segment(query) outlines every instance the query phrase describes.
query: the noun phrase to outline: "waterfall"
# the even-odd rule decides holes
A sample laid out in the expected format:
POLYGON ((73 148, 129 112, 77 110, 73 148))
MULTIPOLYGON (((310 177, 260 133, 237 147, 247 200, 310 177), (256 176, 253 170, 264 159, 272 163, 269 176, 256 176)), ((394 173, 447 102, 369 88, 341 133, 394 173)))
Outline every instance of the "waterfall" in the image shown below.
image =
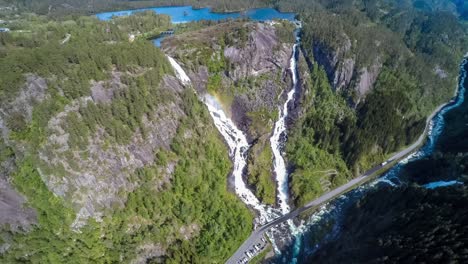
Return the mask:
MULTIPOLYGON (((264 224, 276 218, 280 215, 275 209, 262 204, 247 186, 243 179, 243 174, 247 164, 247 153, 250 148, 246 135, 241 130, 237 128, 233 121, 226 115, 216 98, 208 94, 206 94, 200 97, 201 101, 206 105, 216 127, 223 137, 229 148, 229 154, 233 161, 233 169, 232 174, 234 178, 234 182, 235 192, 245 204, 255 209, 259 214, 258 225, 264 224)), ((184 85, 190 85, 190 80, 188 76, 179 64, 172 58, 167 56, 178 78, 184 85)))
POLYGON ((282 214, 287 214, 290 210, 288 202, 289 198, 288 175, 285 162, 282 153, 283 146, 286 139, 286 119, 288 115, 288 105, 293 99, 296 91, 297 81, 297 69, 296 52, 298 45, 299 37, 293 47, 293 52, 290 61, 290 69, 292 76, 293 85, 291 90, 287 93, 287 99, 282 108, 279 109, 279 118, 275 125, 273 134, 270 139, 271 146, 274 158, 274 171, 276 176, 277 186, 277 198, 282 214))
MULTIPOLYGON (((298 34, 301 24, 296 21, 296 42, 293 46, 293 50, 290 60, 290 69, 292 76, 292 89, 288 92, 286 101, 283 106, 279 108, 279 118, 274 127, 273 133, 270 140, 274 161, 274 171, 276 176, 277 186, 277 199, 279 203, 280 214, 275 209, 262 204, 244 182, 242 177, 247 164, 247 152, 251 148, 244 133, 236 127, 232 120, 228 118, 215 98, 209 94, 205 94, 201 99, 207 107, 214 122, 217 128, 224 138, 230 150, 230 155, 233 160, 234 166, 232 174, 234 178, 235 191, 244 203, 256 209, 260 214, 260 219, 259 223, 265 223, 272 220, 282 214, 288 213, 290 209, 289 205, 288 176, 284 159, 282 155, 282 151, 286 135, 286 119, 288 115, 288 105, 294 98, 297 89, 297 64, 296 55, 300 40, 298 34)), ((190 84, 190 80, 188 76, 179 64, 172 58, 168 56, 168 59, 175 71, 176 75, 184 85, 190 84)))
POLYGON ((182 68, 172 57, 168 56, 167 57, 171 65, 175 71, 177 77, 181 82, 183 85, 187 85, 190 84, 190 79, 183 69, 182 68))
POLYGON ((259 224, 267 223, 277 217, 278 215, 273 209, 268 207, 260 202, 250 189, 248 189, 243 179, 243 173, 245 170, 247 163, 247 153, 250 148, 250 146, 244 133, 236 127, 232 120, 228 118, 215 98, 206 93, 202 99, 207 107, 215 125, 224 138, 230 149, 230 155, 233 160, 234 167, 232 172, 234 179, 234 184, 236 193, 244 203, 252 207, 259 212, 260 215, 259 224))
MULTIPOLYGON (((207 94, 200 96, 201 101, 206 105, 216 127, 220 132, 229 148, 229 154, 233 162, 233 168, 232 175, 234 179, 234 185, 235 191, 238 196, 244 203, 257 211, 260 215, 256 221, 256 226, 265 224, 290 211, 289 204, 288 177, 285 162, 282 156, 282 150, 286 136, 286 119, 288 115, 288 105, 294 98, 297 86, 297 67, 296 54, 300 39, 296 36, 296 42, 293 46, 293 49, 290 61, 290 70, 292 74, 292 89, 288 92, 286 101, 283 106, 279 108, 279 118, 275 125, 270 141, 274 157, 274 169, 277 181, 277 189, 279 205, 279 210, 261 203, 251 190, 247 186, 243 179, 244 172, 247 165, 248 152, 251 146, 249 144, 246 136, 241 130, 237 128, 233 121, 226 115, 217 99, 211 95, 207 94)), ((190 85, 190 79, 180 65, 172 58, 167 56, 169 61, 175 72, 177 77, 183 85, 190 85)), ((273 235, 273 229, 266 234, 268 235, 276 252, 280 252, 276 245, 273 235)), ((293 233, 297 233, 296 228, 290 219, 288 223, 293 233)))

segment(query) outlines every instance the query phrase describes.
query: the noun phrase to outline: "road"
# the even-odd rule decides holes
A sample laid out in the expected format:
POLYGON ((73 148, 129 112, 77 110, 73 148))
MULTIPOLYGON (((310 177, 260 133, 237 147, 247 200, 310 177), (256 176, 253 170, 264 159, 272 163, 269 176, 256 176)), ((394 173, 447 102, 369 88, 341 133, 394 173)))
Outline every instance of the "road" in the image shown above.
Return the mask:
POLYGON ((364 174, 329 192, 299 208, 284 215, 276 219, 271 222, 264 225, 255 230, 251 235, 239 248, 234 254, 226 263, 231 264, 237 264, 242 258, 246 257, 245 252, 247 252, 254 249, 253 246, 264 237, 264 233, 269 229, 286 221, 294 218, 299 215, 303 212, 320 205, 329 201, 350 189, 354 186, 366 181, 370 175, 383 168, 385 166, 378 165, 368 171, 364 174))
POLYGON ((394 155, 384 163, 377 165, 358 177, 337 188, 330 191, 303 206, 292 211, 254 230, 250 237, 242 244, 226 263, 229 264, 246 263, 240 261, 247 257, 246 252, 252 251, 258 253, 259 251, 253 246, 255 245, 264 238, 264 234, 267 230, 288 220, 296 217, 305 211, 330 201, 338 196, 367 181, 371 175, 380 170, 391 165, 393 161, 399 160, 408 155, 418 148, 423 143, 429 128, 430 121, 441 109, 452 102, 451 100, 449 103, 445 103, 436 108, 427 118, 424 132, 419 137, 416 142, 404 149, 394 155))

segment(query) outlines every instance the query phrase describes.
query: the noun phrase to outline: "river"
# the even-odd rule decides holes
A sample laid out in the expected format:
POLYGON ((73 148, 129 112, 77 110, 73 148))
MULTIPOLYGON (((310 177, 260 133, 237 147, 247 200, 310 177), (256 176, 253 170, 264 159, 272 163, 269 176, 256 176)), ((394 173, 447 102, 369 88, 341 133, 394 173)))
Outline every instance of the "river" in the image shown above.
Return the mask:
MULTIPOLYGON (((453 193, 459 190, 462 194, 458 197, 464 197, 462 188, 468 180, 463 174, 463 169, 456 170, 457 167, 465 168, 467 158, 462 158, 452 167, 447 167, 445 163, 452 163, 452 158, 468 152, 468 144, 460 142, 468 133, 468 104, 465 100, 466 88, 468 84, 465 80, 468 68, 468 62, 465 58, 460 67, 459 85, 456 100, 443 108, 431 121, 426 143, 418 150, 399 162, 381 177, 350 192, 321 207, 321 209, 309 217, 304 227, 304 232, 296 237, 297 241, 284 250, 281 255, 276 258, 275 263, 307 263, 314 262, 319 263, 328 261, 332 263, 341 262, 348 258, 361 262, 371 262, 376 260, 376 256, 371 254, 383 249, 376 247, 365 246, 380 235, 390 233, 402 233, 406 231, 396 219, 394 223, 386 223, 391 217, 396 218, 402 215, 412 215, 413 219, 408 220, 407 225, 419 225, 421 233, 428 232, 432 229, 425 230, 423 222, 413 221, 418 217, 431 219, 438 210, 436 202, 427 205, 430 209, 424 212, 423 216, 414 213, 416 205, 411 204, 418 195, 425 195, 424 200, 438 200, 442 196, 448 204, 453 198, 444 192, 453 193), (359 245, 366 250, 352 250, 348 252, 343 248, 352 248, 359 245), (448 156, 445 160, 440 161, 441 157, 448 156), (376 219, 387 224, 379 224, 376 219), (445 120, 449 119, 450 123, 445 120)), ((461 210, 445 206, 451 216, 455 219, 466 219, 461 210)), ((399 251, 386 249, 392 254, 403 254, 399 251)))

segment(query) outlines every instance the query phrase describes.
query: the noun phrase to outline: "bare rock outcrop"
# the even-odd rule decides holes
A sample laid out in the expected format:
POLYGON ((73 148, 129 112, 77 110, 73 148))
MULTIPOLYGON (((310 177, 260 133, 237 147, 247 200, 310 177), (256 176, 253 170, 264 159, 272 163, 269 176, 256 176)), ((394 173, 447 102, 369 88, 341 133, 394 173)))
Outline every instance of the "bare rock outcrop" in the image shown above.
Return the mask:
POLYGON ((312 43, 313 49, 313 56, 316 62, 324 68, 333 87, 337 90, 346 89, 350 83, 353 77, 355 69, 355 62, 354 58, 350 57, 349 53, 351 49, 351 40, 346 36, 344 36, 344 44, 340 48, 334 49, 319 41, 315 41, 312 43))
MULTIPOLYGON (((283 101, 282 96, 291 88, 291 84, 289 68, 289 60, 292 54, 292 43, 281 43, 276 34, 274 26, 268 24, 258 23, 250 33, 247 43, 242 47, 231 46, 224 49, 224 55, 232 65, 225 79, 224 87, 235 87, 238 81, 251 79, 255 80, 247 85, 247 90, 234 93, 234 98, 230 109, 233 121, 252 138, 260 138, 268 129, 264 130, 257 127, 252 127, 254 122, 249 114, 260 111, 276 112, 278 107, 283 101)), ((273 125, 273 119, 268 125, 273 125)))
POLYGON ((355 88, 358 93, 359 97, 359 98, 363 98, 372 88, 377 79, 378 76, 382 67, 382 64, 381 64, 379 59, 377 58, 375 62, 369 67, 366 67, 362 68, 359 74, 359 82, 355 88))
MULTIPOLYGON (((98 127, 95 133, 87 138, 88 143, 84 149, 75 149, 69 146, 69 136, 66 126, 66 118, 71 113, 77 114, 80 119, 79 109, 91 103, 106 103, 112 100, 112 96, 107 96, 114 90, 126 86, 120 83, 120 74, 113 72, 113 78, 107 83, 94 83, 93 88, 96 92, 106 85, 112 88, 106 88, 109 93, 104 96, 97 96, 80 98, 67 105, 64 110, 51 119, 48 124, 49 133, 50 135, 39 153, 45 168, 55 168, 51 170, 40 170, 41 176, 50 190, 57 195, 71 202, 77 214, 75 221, 72 226, 76 231, 83 226, 88 218, 93 218, 100 222, 106 210, 110 210, 124 206, 126 193, 130 192, 138 186, 138 181, 130 178, 132 174, 136 169, 151 165, 155 162, 155 153, 162 148, 168 149, 172 139, 176 132, 179 120, 184 114, 181 100, 176 96, 165 104, 161 104, 150 116, 144 118, 145 137, 138 129, 133 135, 128 144, 122 145, 108 141, 108 135, 102 127, 98 127)), ((162 89, 174 94, 180 93, 183 89, 175 77, 165 76, 161 85, 162 89)), ((161 186, 162 182, 168 182, 173 169, 168 164, 169 169, 161 171, 161 182, 155 182, 154 186, 161 186)))
POLYGON ((0 127, 4 141, 8 141, 8 136, 11 128, 15 129, 16 128, 21 129, 32 121, 32 112, 34 106, 48 98, 47 91, 48 88, 46 79, 36 75, 30 74, 26 76, 26 83, 14 99, 9 102, 3 102, 0 108, 0 127))
POLYGON ((34 209, 28 207, 24 205, 26 201, 24 197, 17 192, 5 178, 1 177, 0 178, 0 227, 7 225, 11 231, 29 231, 33 225, 37 223, 37 215, 34 209))
POLYGON ((229 71, 229 77, 234 81, 251 76, 254 77, 279 70, 284 70, 288 68, 289 59, 291 54, 292 45, 281 43, 276 35, 274 26, 267 24, 259 23, 255 25, 255 29, 250 32, 247 44, 243 47, 229 46, 224 49, 224 55, 235 67, 229 71))
POLYGON ((352 46, 351 41, 345 34, 343 43, 339 48, 333 48, 319 41, 314 41, 312 44, 313 58, 319 65, 323 67, 333 88, 337 91, 350 89, 355 91, 357 96, 355 103, 359 103, 373 87, 383 66, 378 56, 371 65, 360 67, 356 64, 356 59, 351 50, 352 46))
MULTIPOLYGON (((33 107, 42 102, 48 98, 47 91, 48 88, 47 81, 39 76, 30 74, 26 76, 26 83, 12 100, 8 102, 3 102, 0 108, 0 133, 1 131, 0 146, 2 152, 8 148, 12 148, 16 150, 17 155, 21 155, 27 149, 20 143, 14 143, 9 140, 10 129, 21 129, 30 124, 32 117, 33 107)), ((10 176, 15 169, 15 156, 11 155, 0 162, 0 227, 9 226, 10 231, 29 231, 37 222, 37 215, 35 210, 26 205, 27 199, 12 186, 10 176)))
POLYGON ((263 124, 255 127, 252 115, 260 113, 268 113, 273 116, 278 111, 278 107, 284 99, 282 95, 291 88, 291 84, 289 68, 289 60, 291 56, 293 43, 282 43, 276 33, 276 29, 274 25, 266 23, 240 22, 236 24, 221 24, 194 32, 190 32, 169 38, 163 44, 164 51, 177 59, 188 73, 198 93, 207 93, 207 84, 212 73, 204 63, 198 64, 193 62, 202 54, 211 54, 211 60, 225 60, 228 67, 221 74, 221 86, 215 93, 229 100, 223 102, 227 112, 240 129, 247 133, 252 140, 258 138, 264 133, 270 133, 266 126, 273 126, 272 120, 269 124, 263 124), (237 32, 242 30, 247 32, 245 41, 236 37, 226 46, 220 45, 220 39, 225 38, 226 32, 237 32))

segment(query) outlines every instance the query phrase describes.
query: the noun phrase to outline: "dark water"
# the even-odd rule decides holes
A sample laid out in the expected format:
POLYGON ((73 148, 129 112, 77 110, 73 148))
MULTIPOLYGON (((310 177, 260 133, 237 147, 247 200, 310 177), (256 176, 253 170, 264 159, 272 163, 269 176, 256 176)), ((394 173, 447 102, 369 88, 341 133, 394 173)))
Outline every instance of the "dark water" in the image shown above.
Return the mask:
POLYGON ((358 188, 328 204, 308 219, 306 231, 296 238, 296 243, 287 248, 273 261, 277 263, 375 263, 391 261, 404 262, 412 262, 425 261, 430 263, 441 262, 447 263, 452 260, 468 261, 468 181, 468 102, 464 100, 468 83, 465 79, 468 64, 465 58, 460 67, 460 79, 456 100, 442 109, 433 119, 427 141, 421 149, 389 170, 385 175, 373 182, 358 188), (430 233, 442 228, 444 232, 430 233))

